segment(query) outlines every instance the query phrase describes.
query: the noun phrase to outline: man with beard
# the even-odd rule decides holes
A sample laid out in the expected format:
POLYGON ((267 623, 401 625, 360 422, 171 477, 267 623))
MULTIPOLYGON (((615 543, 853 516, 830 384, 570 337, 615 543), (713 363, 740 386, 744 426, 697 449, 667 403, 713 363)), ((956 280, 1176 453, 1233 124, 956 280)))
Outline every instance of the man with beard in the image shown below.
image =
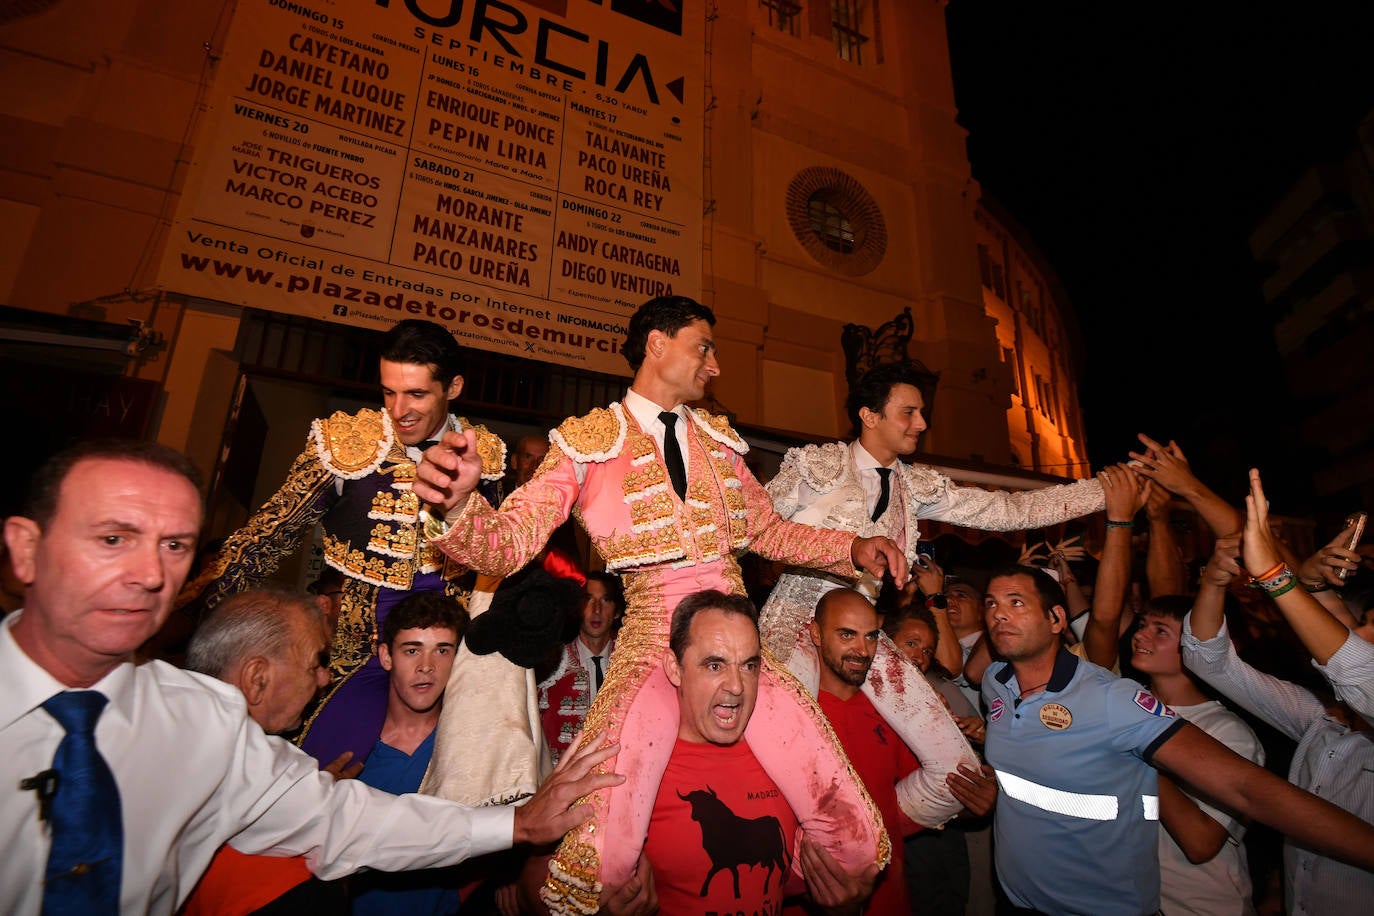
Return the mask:
MULTIPOLYGON (((818 700, 853 765, 879 809, 886 829, 894 841, 892 860, 879 876, 866 914, 902 916, 910 912, 906 884, 903 877, 904 859, 900 839, 923 828, 901 811, 895 785, 920 766, 916 758, 861 690, 873 663, 881 632, 879 616, 872 604, 859 592, 845 587, 827 591, 817 604, 809 635, 821 661, 818 700)), ((969 808, 983 814, 990 809, 996 791, 991 774, 963 765, 947 778, 952 793, 969 808)), ((906 658, 892 657, 888 664, 907 665, 906 658)))

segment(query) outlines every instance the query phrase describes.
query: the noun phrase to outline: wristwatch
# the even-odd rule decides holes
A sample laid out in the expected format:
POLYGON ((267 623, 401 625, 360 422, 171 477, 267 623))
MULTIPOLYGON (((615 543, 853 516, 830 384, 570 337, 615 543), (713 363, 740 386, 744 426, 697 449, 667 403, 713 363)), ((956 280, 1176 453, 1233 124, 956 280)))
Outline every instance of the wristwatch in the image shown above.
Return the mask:
POLYGON ((946 595, 942 592, 937 592, 926 597, 924 603, 929 608, 943 610, 947 610, 947 600, 946 595))

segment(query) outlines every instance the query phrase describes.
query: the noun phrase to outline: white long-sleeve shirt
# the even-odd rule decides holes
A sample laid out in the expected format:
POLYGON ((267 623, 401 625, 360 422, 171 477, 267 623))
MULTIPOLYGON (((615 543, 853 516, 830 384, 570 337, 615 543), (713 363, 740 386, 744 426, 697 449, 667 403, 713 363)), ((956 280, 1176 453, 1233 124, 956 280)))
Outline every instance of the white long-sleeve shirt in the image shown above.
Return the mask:
MULTIPOLYGON (((267 736, 247 714, 241 692, 219 682, 157 661, 138 666, 125 663, 92 687, 110 699, 96 727, 96 741, 119 786, 125 841, 120 907, 122 913, 170 914, 187 897, 222 842, 250 854, 304 855, 312 871, 328 880, 368 866, 391 870, 447 865, 512 845, 514 810, 506 806, 472 809, 434 797, 380 793, 355 780, 335 781, 317 762, 283 739, 267 736)), ((0 911, 13 916, 35 916, 40 912, 44 871, 51 842, 49 826, 40 821, 37 794, 19 789, 20 780, 50 767, 65 730, 40 705, 65 688, 18 647, 10 631, 22 610, 0 622, 0 843, 0 911)))
POLYGON ((1367 721, 1374 725, 1374 645, 1352 631, 1340 648, 1330 657, 1325 665, 1313 664, 1332 686, 1337 697, 1367 721))
MULTIPOLYGON (((1288 773, 1289 782, 1348 811, 1366 821, 1374 824, 1374 740, 1330 717, 1318 697, 1301 686, 1257 670, 1239 658, 1224 623, 1218 635, 1203 642, 1191 633, 1191 614, 1185 619, 1181 643, 1183 664, 1229 699, 1297 742, 1288 773)), ((1320 916, 1364 912, 1374 896, 1374 874, 1321 855, 1284 841, 1285 911, 1292 916, 1320 916)))

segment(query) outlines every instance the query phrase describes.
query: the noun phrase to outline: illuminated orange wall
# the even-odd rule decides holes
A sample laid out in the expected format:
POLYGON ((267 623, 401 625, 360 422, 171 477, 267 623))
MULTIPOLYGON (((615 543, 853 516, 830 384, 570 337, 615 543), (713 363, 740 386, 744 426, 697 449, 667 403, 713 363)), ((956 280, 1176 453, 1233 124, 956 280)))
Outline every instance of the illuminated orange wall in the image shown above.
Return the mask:
MULTIPOLYGON (((876 327, 910 307, 915 325, 908 352, 940 375, 932 428, 923 441, 924 451, 996 464, 1036 464, 1051 473, 1075 473, 1084 453, 1071 370, 1043 344, 1015 332, 1015 306, 988 298, 979 278, 979 185, 973 181, 954 104, 942 3, 923 0, 872 2, 861 64, 838 60, 829 30, 818 26, 809 1, 795 37, 772 28, 756 1, 717 3, 718 16, 705 27, 707 87, 703 299, 716 308, 723 374, 713 393, 744 424, 821 437, 843 436, 844 359, 838 341, 846 322, 876 327), (855 275, 817 261, 789 223, 788 187, 807 168, 843 174, 876 202, 886 233, 886 253, 871 269, 855 275), (1002 347, 1026 347, 1030 363, 1054 367, 1064 410, 1057 422, 1034 421, 1036 449, 1002 347)), ((0 25, 0 137, 0 302, 24 308, 121 322, 131 318, 150 322, 171 344, 128 372, 165 384, 159 439, 213 462, 212 434, 227 408, 233 372, 224 355, 238 333, 237 306, 157 297, 146 286, 184 177, 188 136, 203 82, 214 72, 201 47, 222 29, 217 5, 150 0, 112 4, 89 0, 62 0, 44 11, 0 25)))

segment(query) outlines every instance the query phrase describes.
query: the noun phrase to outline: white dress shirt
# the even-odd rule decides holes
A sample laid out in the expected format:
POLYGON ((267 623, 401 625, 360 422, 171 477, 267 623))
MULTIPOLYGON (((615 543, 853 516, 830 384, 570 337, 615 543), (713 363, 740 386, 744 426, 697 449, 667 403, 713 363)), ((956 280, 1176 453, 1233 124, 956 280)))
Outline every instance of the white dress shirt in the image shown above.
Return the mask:
POLYGON ((884 466, 893 472, 889 476, 889 507, 898 505, 898 468, 899 462, 896 458, 890 465, 881 465, 856 439, 850 445, 853 465, 857 472, 857 476, 865 494, 865 504, 870 515, 876 506, 881 493, 881 479, 876 469, 884 466))
MULTIPOLYGON (((1327 714, 1324 705, 1313 693, 1298 685, 1257 670, 1238 657, 1224 622, 1217 636, 1203 642, 1191 633, 1191 613, 1185 620, 1180 646, 1185 666, 1231 700, 1298 743, 1289 767, 1287 781, 1348 811, 1367 822, 1374 823, 1374 739, 1350 729, 1327 714)), ((1284 840, 1285 910, 1290 916, 1368 912, 1364 909, 1374 897, 1374 874, 1321 855, 1284 840)))
MULTIPOLYGON (((659 415, 665 409, 632 389, 628 389, 622 404, 639 425, 644 432, 653 438, 661 453, 663 452, 666 428, 659 415)), ((692 422, 685 414, 685 406, 680 404, 670 410, 680 418, 675 425, 675 434, 685 462, 688 452, 687 423, 692 422)))
MULTIPOLYGON (((223 841, 248 854, 304 855, 310 868, 323 879, 338 878, 366 866, 389 870, 443 866, 512 845, 514 811, 508 806, 471 809, 435 797, 381 793, 355 780, 334 781, 314 760, 285 740, 267 736, 248 715, 241 692, 225 684, 157 661, 142 665, 122 664, 93 687, 110 699, 96 727, 96 742, 119 786, 125 841, 120 907, 122 913, 171 914, 185 900, 223 841)), ((10 631, 22 610, 0 622, 0 854, 0 911, 11 916, 33 916, 41 911, 44 872, 51 841, 47 825, 39 821, 36 793, 18 789, 20 780, 50 767, 65 730, 40 705, 65 688, 19 648, 10 631)))
MULTIPOLYGON (((596 681, 596 670, 592 660, 594 654, 579 636, 574 640, 579 660, 588 676, 588 705, 594 699, 598 689, 596 681)), ((613 641, 608 641, 599 654, 603 679, 608 669, 610 657, 614 645, 613 641)))
POLYGON ((1313 664, 1332 686, 1337 697, 1367 721, 1374 725, 1374 645, 1352 631, 1342 646, 1330 657, 1325 665, 1313 664))

